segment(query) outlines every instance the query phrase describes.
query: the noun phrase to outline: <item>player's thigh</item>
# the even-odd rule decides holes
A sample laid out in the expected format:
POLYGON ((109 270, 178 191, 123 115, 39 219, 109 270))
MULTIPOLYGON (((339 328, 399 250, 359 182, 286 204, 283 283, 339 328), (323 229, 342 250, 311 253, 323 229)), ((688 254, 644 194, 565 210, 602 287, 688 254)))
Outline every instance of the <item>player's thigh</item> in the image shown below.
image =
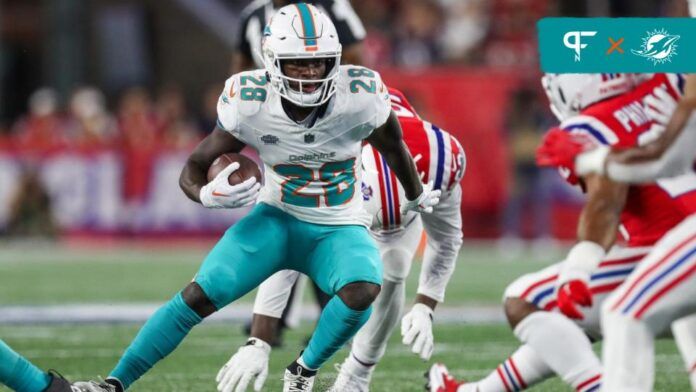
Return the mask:
POLYGON ((383 265, 383 278, 392 282, 403 282, 409 273, 412 265, 412 261, 421 239, 422 233, 422 223, 418 217, 405 227, 403 231, 391 234, 372 235, 378 246, 383 265))
POLYGON ((382 264, 377 246, 365 227, 359 226, 332 226, 324 228, 325 232, 317 239, 315 248, 311 251, 306 261, 302 267, 307 275, 319 286, 321 290, 330 295, 336 294, 341 288, 350 283, 359 282, 366 282, 381 285, 382 281, 382 264))
POLYGON ((696 311, 696 215, 686 220, 664 236, 627 279, 611 296, 605 305, 604 312, 617 312, 636 319, 644 320, 655 334, 661 334, 667 329, 672 321, 696 311))
POLYGON ((282 270, 275 273, 268 278, 259 286, 254 305, 254 313, 277 318, 280 318, 290 298, 293 286, 301 274, 293 270, 282 270))
MULTIPOLYGON (((623 283, 628 276, 636 267, 640 261, 648 252, 650 248, 633 248, 613 247, 592 275, 589 286, 593 294, 593 306, 581 308, 585 318, 577 323, 593 335, 599 336, 600 328, 600 312, 601 306, 611 291, 623 283)), ((533 305, 541 310, 552 311, 558 311, 556 291, 557 278, 563 262, 559 262, 536 272, 526 274, 517 279, 506 288, 504 298, 519 298, 533 305)))
POLYGON ((287 214, 274 207, 261 203, 252 209, 249 214, 227 230, 223 236, 209 253, 202 264, 195 278, 197 282, 218 310, 250 291, 275 272, 281 269, 287 248, 287 214))

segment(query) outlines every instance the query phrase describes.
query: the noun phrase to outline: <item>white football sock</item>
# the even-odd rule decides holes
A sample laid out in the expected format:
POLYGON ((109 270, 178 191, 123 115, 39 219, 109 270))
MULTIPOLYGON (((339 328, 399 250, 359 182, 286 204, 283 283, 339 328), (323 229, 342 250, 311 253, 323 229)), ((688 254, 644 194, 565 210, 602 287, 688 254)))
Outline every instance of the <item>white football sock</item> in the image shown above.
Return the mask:
POLYGON ((606 311, 602 313, 603 351, 603 361, 604 367, 602 385, 602 389, 607 391, 628 392, 651 391, 654 379, 654 338, 652 333, 644 323, 631 317, 616 312, 606 311))
POLYGON ((530 346, 537 355, 559 376, 567 383, 571 385, 580 392, 591 390, 601 381, 601 365, 599 360, 592 350, 592 345, 588 338, 578 326, 569 319, 560 314, 543 311, 538 311, 529 315, 516 326, 514 333, 520 341, 530 346))
POLYGON ((371 379, 373 373, 376 365, 366 365, 365 363, 361 363, 354 355, 351 351, 345 360, 341 363, 340 372, 349 375, 355 375, 362 378, 371 379))
POLYGON ((380 293, 374 303, 372 313, 368 321, 359 331, 356 335, 353 341, 351 353, 357 360, 365 364, 376 364, 384 355, 389 337, 398 323, 401 316, 404 305, 405 297, 405 286, 404 282, 395 282, 384 279, 380 293))
POLYGON ((675 341, 679 349, 686 366, 688 372, 692 390, 696 392, 696 314, 675 321, 672 325, 672 330, 675 341))
MULTIPOLYGON (((505 392, 511 390, 522 390, 532 386, 540 382, 553 375, 553 370, 536 354, 532 348, 527 345, 521 345, 508 359, 498 366, 496 370, 490 373, 487 377, 476 383, 470 385, 476 386, 469 391, 486 392, 505 392)), ((465 392, 468 390, 460 388, 459 392, 465 392)))

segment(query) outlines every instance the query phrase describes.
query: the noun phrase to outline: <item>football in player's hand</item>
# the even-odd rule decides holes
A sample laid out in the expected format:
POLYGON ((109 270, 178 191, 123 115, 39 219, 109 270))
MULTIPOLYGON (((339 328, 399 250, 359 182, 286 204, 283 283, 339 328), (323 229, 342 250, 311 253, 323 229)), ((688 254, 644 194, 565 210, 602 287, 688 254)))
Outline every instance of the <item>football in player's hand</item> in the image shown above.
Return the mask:
POLYGON ((240 168, 231 173, 228 180, 229 180, 230 185, 236 185, 252 177, 256 177, 257 181, 261 183, 262 175, 259 166, 252 160, 244 155, 235 153, 227 153, 216 158, 210 166, 207 173, 207 178, 210 183, 220 172, 233 162, 239 162, 240 168))

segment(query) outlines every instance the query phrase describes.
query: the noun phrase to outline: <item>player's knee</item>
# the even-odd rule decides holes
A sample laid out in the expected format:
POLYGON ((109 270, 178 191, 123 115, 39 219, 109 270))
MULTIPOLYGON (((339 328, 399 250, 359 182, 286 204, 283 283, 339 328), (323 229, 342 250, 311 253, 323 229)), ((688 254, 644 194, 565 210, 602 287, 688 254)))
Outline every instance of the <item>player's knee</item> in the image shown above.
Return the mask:
POLYGON ((504 309, 508 322, 513 329, 523 320, 530 314, 539 310, 536 306, 518 297, 506 297, 504 304, 504 309))
POLYGON ((356 282, 352 283, 349 283, 338 291, 338 295, 345 305, 354 310, 365 310, 372 304, 381 290, 381 286, 373 283, 363 282, 356 282))
POLYGON ((463 239, 461 235, 456 236, 452 236, 442 241, 442 247, 448 254, 457 255, 463 243, 463 239))
POLYGON ((186 286, 182 292, 182 297, 185 303, 203 319, 218 310, 197 282, 192 282, 186 286))
POLYGON ((383 269, 384 279, 397 283, 403 282, 410 272, 411 264, 411 258, 403 252, 391 251, 383 255, 383 269))

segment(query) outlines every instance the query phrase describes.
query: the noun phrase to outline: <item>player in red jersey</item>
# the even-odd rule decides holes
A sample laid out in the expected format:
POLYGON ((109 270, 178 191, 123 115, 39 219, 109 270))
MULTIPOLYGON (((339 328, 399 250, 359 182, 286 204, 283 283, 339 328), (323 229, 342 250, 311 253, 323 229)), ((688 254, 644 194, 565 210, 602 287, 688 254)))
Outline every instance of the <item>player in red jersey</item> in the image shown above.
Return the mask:
MULTIPOLYGON (((431 213, 420 216, 401 210, 405 197, 403 189, 381 155, 368 145, 363 146, 362 161, 364 170, 362 188, 365 207, 374 217, 369 231, 378 244, 383 264, 383 285, 370 318, 353 340, 351 352, 342 365, 331 391, 367 391, 375 366, 384 354, 388 339, 401 317, 405 301, 405 283, 424 228, 427 235, 427 241, 416 300, 410 311, 402 318, 401 329, 404 344, 411 346, 414 353, 426 360, 430 358, 434 345, 432 326, 433 313, 437 303, 444 300, 445 288, 454 269, 456 258, 462 242, 462 228, 460 208, 462 192, 460 182, 466 167, 464 152, 460 144, 452 135, 432 124, 421 119, 401 92, 390 88, 391 108, 398 116, 406 144, 415 162, 422 181, 442 191, 440 202, 431 213)), ((251 337, 246 345, 241 347, 220 371, 217 378, 219 391, 245 390, 251 379, 256 376, 255 390, 260 390, 267 370, 270 347, 267 343, 272 336, 288 300, 292 286, 299 276, 298 272, 286 270, 275 274, 260 286, 255 303, 251 337)))
MULTIPOLYGON (((505 312, 515 334, 523 344, 517 351, 486 378, 476 383, 462 384, 451 378, 444 365, 434 365, 430 373, 430 386, 432 391, 444 392, 449 391, 516 391, 525 389, 555 373, 579 392, 597 391, 601 386, 602 367, 591 346, 591 339, 601 339, 599 311, 603 302, 612 291, 622 284, 655 242, 687 215, 679 202, 673 199, 669 190, 657 183, 630 187, 596 174, 579 175, 568 168, 562 168, 562 172, 570 183, 581 185, 587 195, 587 202, 581 214, 578 229, 578 243, 573 247, 564 261, 535 273, 524 275, 507 287, 505 294, 505 312), (617 230, 622 238, 621 244, 616 243, 617 230)), ((562 75, 546 75, 543 80, 553 110, 562 122, 556 131, 580 135, 589 144, 629 147, 654 139, 663 128, 646 114, 643 101, 650 96, 655 88, 661 88, 676 99, 681 93, 683 79, 677 75, 656 75, 634 88, 637 77, 625 74, 597 74, 589 75, 566 74, 562 75)))
POLYGON ((651 118, 666 125, 666 130, 656 142, 630 149, 615 149, 605 146, 588 149, 584 142, 568 134, 554 133, 548 135, 539 154, 543 164, 550 166, 574 166, 577 173, 599 173, 617 181, 632 183, 655 182, 666 188, 690 215, 665 235, 622 285, 615 290, 602 307, 603 358, 604 372, 603 389, 611 391, 649 391, 653 389, 654 371, 654 337, 664 333, 670 326, 684 358, 692 387, 696 391, 696 175, 693 170, 696 153, 696 77, 690 74, 687 78, 685 97, 678 103, 662 89, 655 89, 652 96, 646 103, 651 118))

